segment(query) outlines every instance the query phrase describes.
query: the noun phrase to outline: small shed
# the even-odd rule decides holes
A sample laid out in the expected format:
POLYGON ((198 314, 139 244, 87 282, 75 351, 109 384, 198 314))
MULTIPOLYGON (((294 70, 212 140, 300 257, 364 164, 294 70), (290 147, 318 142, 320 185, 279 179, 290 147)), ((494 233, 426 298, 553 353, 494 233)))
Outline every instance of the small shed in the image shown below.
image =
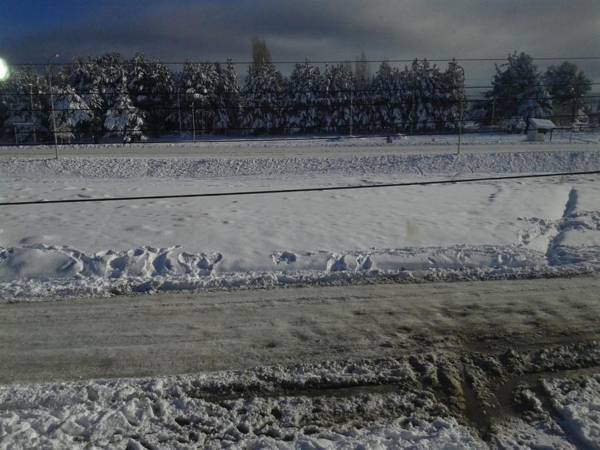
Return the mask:
POLYGON ((529 118, 528 123, 527 141, 532 142, 546 142, 546 135, 549 135, 549 140, 552 141, 552 134, 556 126, 551 120, 545 119, 533 118, 529 118))

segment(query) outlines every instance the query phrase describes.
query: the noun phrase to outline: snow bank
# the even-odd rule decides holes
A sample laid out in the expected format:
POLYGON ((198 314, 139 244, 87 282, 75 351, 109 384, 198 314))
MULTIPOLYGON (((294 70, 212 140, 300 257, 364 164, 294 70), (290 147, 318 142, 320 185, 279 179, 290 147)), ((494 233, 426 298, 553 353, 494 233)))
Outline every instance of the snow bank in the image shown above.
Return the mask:
POLYGON ((545 380, 543 384, 545 390, 551 396, 553 405, 560 417, 562 426, 578 438, 579 444, 588 448, 600 448, 600 374, 572 379, 565 379, 545 380))
POLYGON ((189 253, 180 247, 162 248, 143 247, 124 251, 105 251, 89 254, 66 247, 39 245, 0 249, 0 291, 5 301, 18 299, 27 300, 39 297, 67 297, 182 290, 270 287, 311 284, 332 285, 391 280, 401 282, 442 281, 515 278, 567 275, 586 273, 600 267, 600 247, 593 252, 596 264, 590 262, 562 265, 549 265, 543 253, 518 246, 464 246, 392 249, 342 253, 281 251, 264 257, 270 260, 271 267, 266 270, 231 272, 221 268, 226 258, 217 252, 189 253))
POLYGON ((93 178, 137 178, 141 177, 194 178, 248 176, 272 176, 314 174, 383 174, 402 173, 416 175, 433 174, 480 173, 494 174, 569 171, 584 171, 600 169, 600 151, 558 151, 554 152, 524 151, 516 152, 445 154, 389 154, 346 157, 296 157, 292 156, 249 158, 139 157, 64 157, 60 159, 35 159, 7 158, 0 160, 0 175, 39 177, 69 176, 93 178))
MULTIPOLYGON (((68 383, 0 386, 0 449, 25 448, 125 448, 129 449, 158 448, 246 448, 250 449, 277 448, 325 449, 330 448, 357 448, 370 449, 395 448, 428 449, 432 448, 473 449, 485 448, 485 444, 469 428, 460 424, 428 392, 403 389, 389 393, 358 392, 329 396, 303 395, 301 391, 284 395, 281 386, 302 388, 323 384, 329 388, 368 385, 368 380, 390 375, 384 366, 383 373, 375 373, 369 364, 325 362, 317 365, 306 364, 291 368, 267 367, 245 372, 220 372, 208 375, 68 383), (229 394, 241 391, 256 392, 248 397, 229 394)), ((407 366, 391 360, 374 366, 386 365, 393 369, 392 377, 400 382, 415 376, 407 366)))

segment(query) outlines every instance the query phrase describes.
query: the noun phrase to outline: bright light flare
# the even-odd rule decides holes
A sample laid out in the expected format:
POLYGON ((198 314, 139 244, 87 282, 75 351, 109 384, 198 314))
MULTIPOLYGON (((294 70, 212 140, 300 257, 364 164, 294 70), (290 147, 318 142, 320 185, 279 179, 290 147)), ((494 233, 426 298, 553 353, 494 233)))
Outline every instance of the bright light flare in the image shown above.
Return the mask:
POLYGON ((7 63, 1 57, 0 59, 0 81, 3 81, 8 79, 9 75, 9 68, 7 63))

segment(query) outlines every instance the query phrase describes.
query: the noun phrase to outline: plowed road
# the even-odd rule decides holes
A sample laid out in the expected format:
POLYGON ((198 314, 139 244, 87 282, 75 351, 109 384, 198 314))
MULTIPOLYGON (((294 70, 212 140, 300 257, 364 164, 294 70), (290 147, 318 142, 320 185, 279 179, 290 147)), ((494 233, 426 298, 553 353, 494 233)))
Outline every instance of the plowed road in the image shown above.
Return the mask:
POLYGON ((600 338, 600 277, 463 283, 401 284, 198 293, 44 302, 0 304, 0 383, 177 374, 224 369, 238 369, 267 364, 286 364, 304 361, 343 358, 368 358, 437 349, 491 352, 542 345, 600 338))

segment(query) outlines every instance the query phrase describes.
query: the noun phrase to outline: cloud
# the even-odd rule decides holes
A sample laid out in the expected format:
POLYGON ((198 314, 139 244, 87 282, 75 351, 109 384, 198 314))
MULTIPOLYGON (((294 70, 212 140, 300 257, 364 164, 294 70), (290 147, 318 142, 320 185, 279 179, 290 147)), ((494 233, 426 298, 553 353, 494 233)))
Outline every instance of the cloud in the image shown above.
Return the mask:
MULTIPOLYGON (((261 0, 238 0, 170 1, 149 0, 131 2, 117 7, 113 1, 103 8, 101 1, 92 14, 63 25, 14 36, 1 45, 11 59, 22 61, 41 61, 58 51, 66 58, 91 55, 109 51, 118 51, 126 55, 141 52, 153 57, 171 60, 222 60, 229 57, 238 60, 247 60, 249 56, 249 42, 253 36, 265 37, 276 60, 331 59, 352 59, 364 50, 370 58, 459 57, 502 57, 515 50, 528 52, 536 56, 575 56, 595 54, 600 46, 600 11, 596 0, 458 0, 308 0, 301 1, 261 0)), ((588 63, 584 67, 592 77, 600 78, 600 63, 588 63)), ((489 76, 494 64, 466 69, 489 76)))

